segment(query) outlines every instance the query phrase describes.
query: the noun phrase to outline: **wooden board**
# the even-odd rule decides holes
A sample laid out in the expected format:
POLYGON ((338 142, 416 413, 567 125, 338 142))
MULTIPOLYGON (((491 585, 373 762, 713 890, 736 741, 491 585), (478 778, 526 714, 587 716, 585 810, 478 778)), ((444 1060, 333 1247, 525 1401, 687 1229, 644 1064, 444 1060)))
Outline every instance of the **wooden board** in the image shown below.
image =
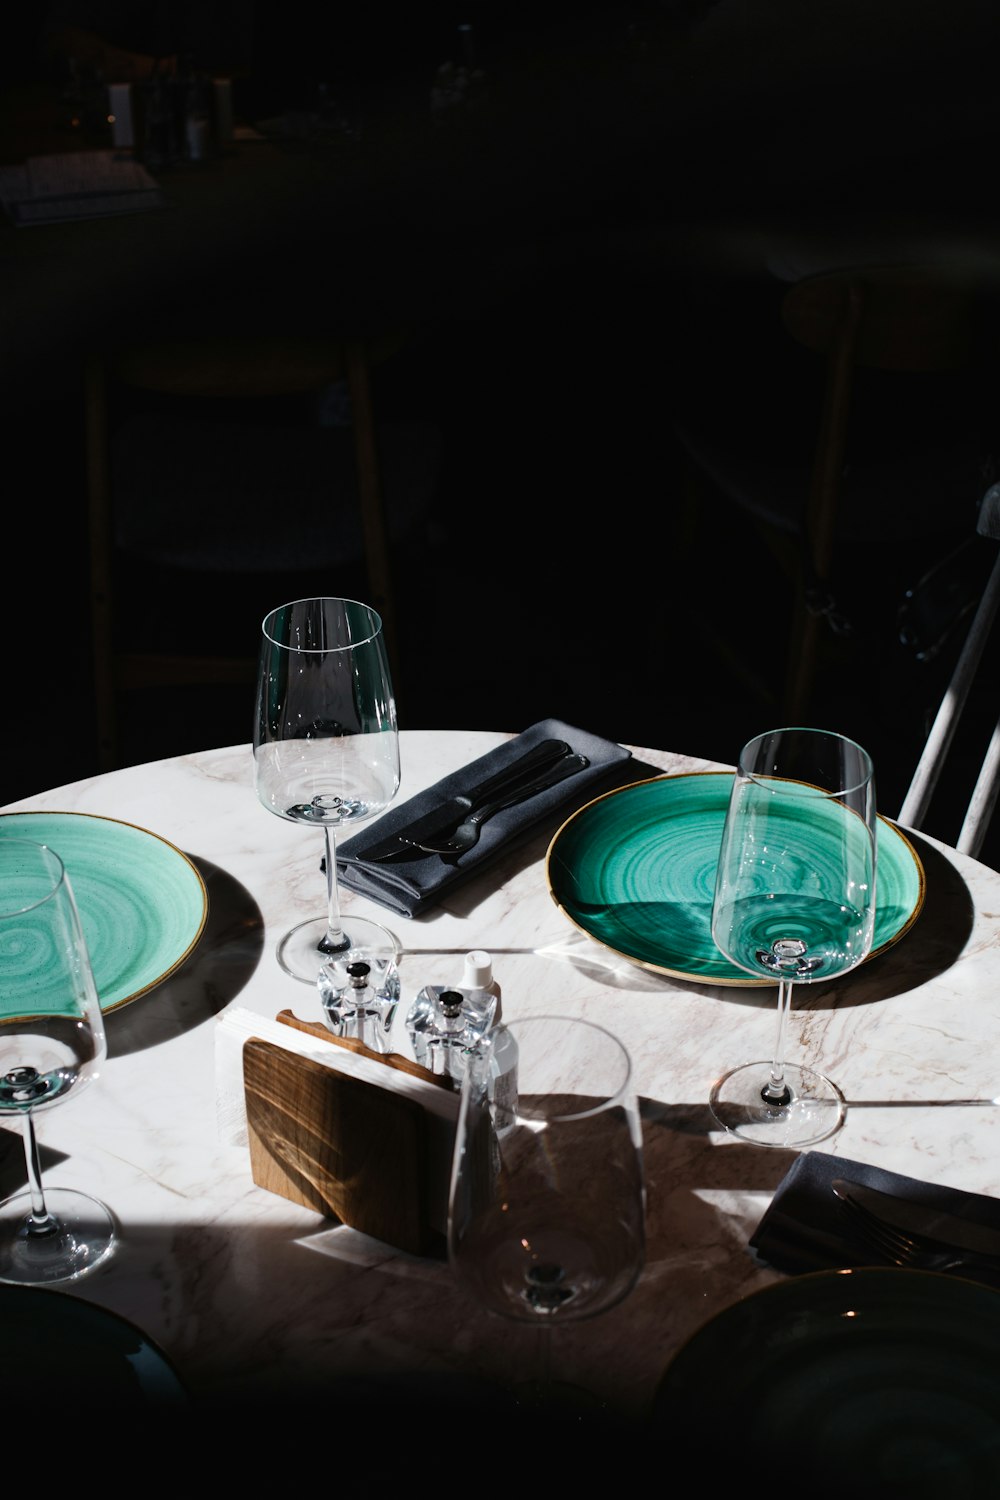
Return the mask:
POLYGON ((420 1105, 394 1091, 337 1072, 310 1058, 299 1056, 255 1037, 244 1043, 243 1062, 252 1176, 259 1186, 414 1254, 441 1253, 443 1237, 429 1226, 427 1212, 429 1183, 426 1115, 420 1105))

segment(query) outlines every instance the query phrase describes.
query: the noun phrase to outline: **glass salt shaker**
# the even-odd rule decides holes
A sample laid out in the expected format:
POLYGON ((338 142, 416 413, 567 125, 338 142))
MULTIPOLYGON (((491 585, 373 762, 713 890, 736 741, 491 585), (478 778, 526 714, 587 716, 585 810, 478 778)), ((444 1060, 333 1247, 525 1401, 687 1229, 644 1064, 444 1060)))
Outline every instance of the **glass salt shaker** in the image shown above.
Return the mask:
POLYGON ((358 948, 329 959, 322 967, 318 979, 319 995, 326 1023, 335 1035, 356 1039, 373 1051, 384 1053, 391 1051, 390 1032, 400 996, 400 981, 394 956, 382 952, 358 948))

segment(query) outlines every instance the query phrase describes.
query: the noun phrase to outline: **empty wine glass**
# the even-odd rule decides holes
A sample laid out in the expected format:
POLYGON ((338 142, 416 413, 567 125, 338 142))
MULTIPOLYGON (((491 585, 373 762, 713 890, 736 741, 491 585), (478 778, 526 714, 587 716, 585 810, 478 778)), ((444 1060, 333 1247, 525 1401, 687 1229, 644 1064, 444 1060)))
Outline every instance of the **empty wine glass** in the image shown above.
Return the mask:
POLYGON ((721 1076, 710 1091, 710 1107, 717 1122, 735 1135, 760 1145, 801 1148, 828 1137, 843 1124, 847 1108, 839 1087, 817 1071, 784 1062, 786 1028, 794 985, 826 981, 859 965, 870 952, 875 918, 876 838, 875 780, 871 759, 863 748, 839 734, 804 727, 774 730, 750 740, 740 753, 723 831, 713 906, 712 933, 719 950, 741 969, 778 980, 777 1030, 771 1062, 747 1063, 721 1076))
POLYGON ((342 921, 337 882, 335 832, 380 814, 394 798, 400 783, 399 745, 395 705, 381 618, 368 604, 336 598, 305 598, 276 607, 263 620, 257 687, 256 720, 253 745, 255 786, 261 803, 277 816, 324 831, 327 914, 302 922, 285 935, 278 947, 278 961, 289 975, 316 986, 322 965, 331 956, 356 948, 399 956, 399 945, 391 932, 376 922, 355 916, 342 921))
POLYGON ((489 1310, 541 1330, 539 1377, 518 1387, 516 1394, 525 1411, 571 1410, 587 1393, 549 1380, 549 1334, 556 1326, 598 1316, 624 1299, 638 1281, 645 1257, 645 1194, 640 1120, 627 1049, 609 1031, 586 1020, 541 1015, 498 1025, 480 1057, 471 1057, 464 1075, 451 1180, 448 1231, 449 1258, 456 1274, 489 1310))
POLYGON ((0 1281, 40 1286, 73 1280, 92 1271, 112 1252, 116 1238, 113 1216, 100 1201, 71 1189, 51 1188, 43 1192, 34 1123, 35 1114, 64 1102, 96 1078, 106 1054, 105 1031, 88 952, 67 873, 59 856, 45 845, 22 839, 0 840, 0 1114, 21 1117, 29 1190, 0 1203, 0 1281))

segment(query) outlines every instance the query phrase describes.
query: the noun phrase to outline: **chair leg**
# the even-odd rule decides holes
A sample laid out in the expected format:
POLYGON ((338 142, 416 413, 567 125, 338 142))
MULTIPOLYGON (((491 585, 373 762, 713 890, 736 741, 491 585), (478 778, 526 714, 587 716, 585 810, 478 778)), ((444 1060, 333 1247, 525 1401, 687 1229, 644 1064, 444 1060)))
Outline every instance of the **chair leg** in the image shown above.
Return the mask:
POLYGON ((399 693, 398 639, 383 498, 379 472, 375 426, 366 352, 362 343, 352 342, 345 347, 355 446, 363 537, 372 597, 370 601, 381 615, 394 688, 397 698, 399 693))
MULTIPOLYGON (((1000 604, 1000 558, 995 563, 947 688, 939 707, 900 811, 898 821, 917 829, 921 827, 966 704, 1000 604)), ((993 806, 980 815, 978 807, 994 794, 983 792, 977 787, 971 806, 975 804, 977 817, 981 815, 988 820, 993 806)), ((960 845, 962 852, 977 852, 960 845)))

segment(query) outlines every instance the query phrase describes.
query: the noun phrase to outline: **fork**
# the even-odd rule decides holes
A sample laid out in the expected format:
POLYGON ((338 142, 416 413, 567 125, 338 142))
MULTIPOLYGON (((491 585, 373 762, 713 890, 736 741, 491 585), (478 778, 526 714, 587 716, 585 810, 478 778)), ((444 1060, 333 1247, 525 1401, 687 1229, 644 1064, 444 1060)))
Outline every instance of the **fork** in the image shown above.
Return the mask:
POLYGON ((464 854, 478 842, 482 824, 499 811, 523 801, 587 767, 589 763, 587 756, 575 753, 563 757, 546 772, 527 784, 483 804, 460 823, 449 837, 428 843, 405 839, 401 841, 426 853, 447 856, 464 854))
POLYGON ((988 1272, 995 1279, 1000 1279, 1000 1263, 994 1258, 948 1245, 931 1237, 905 1231, 879 1218, 845 1191, 834 1188, 835 1193, 865 1242, 885 1260, 899 1267, 941 1272, 958 1269, 974 1272, 988 1272))

